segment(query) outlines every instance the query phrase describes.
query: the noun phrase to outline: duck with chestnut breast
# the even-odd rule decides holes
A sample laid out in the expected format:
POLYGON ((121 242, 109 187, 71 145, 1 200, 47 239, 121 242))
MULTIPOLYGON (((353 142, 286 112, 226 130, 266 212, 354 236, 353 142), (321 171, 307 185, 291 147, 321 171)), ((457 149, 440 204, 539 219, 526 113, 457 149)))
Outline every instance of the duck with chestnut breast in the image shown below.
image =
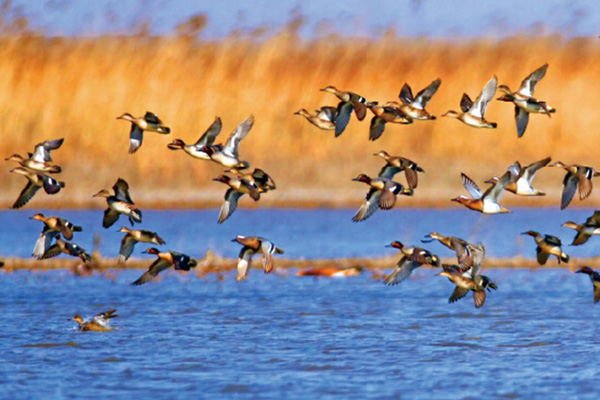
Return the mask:
POLYGON ((437 118, 428 112, 425 108, 427 104, 435 93, 436 93, 441 83, 441 79, 439 78, 432 82, 425 88, 419 92, 414 98, 413 96, 411 88, 406 82, 400 92, 399 97, 402 103, 400 109, 408 118, 416 120, 433 120, 437 118))
POLYGON ((561 210, 567 208, 574 196, 575 192, 579 189, 579 194, 580 200, 586 199, 591 193, 593 189, 592 178, 600 175, 594 168, 575 164, 568 165, 559 161, 548 166, 562 168, 567 172, 563 180, 563 190, 561 198, 561 210))
POLYGON ((488 122, 484 117, 488 105, 496 92, 497 82, 496 76, 495 76, 487 82, 482 91, 474 103, 466 93, 464 93, 460 103, 462 114, 453 110, 449 111, 442 115, 442 117, 449 117, 457 119, 469 126, 477 128, 497 128, 497 123, 493 122, 488 122))
POLYGON ((129 153, 133 154, 141 147, 143 139, 143 132, 146 131, 155 132, 161 134, 170 134, 170 128, 162 124, 163 123, 157 115, 149 111, 148 111, 141 117, 134 117, 129 113, 124 113, 116 119, 122 119, 131 122, 130 139, 129 153))
POLYGON ((337 115, 337 107, 323 106, 319 110, 315 110, 315 114, 310 114, 305 108, 301 109, 294 113, 294 115, 300 115, 306 118, 310 123, 319 128, 323 130, 335 130, 335 123, 337 115))
POLYGON ((523 80, 518 91, 512 92, 507 85, 499 85, 498 90, 504 93, 498 100, 508 102, 512 102, 515 106, 515 116, 517 132, 519 138, 523 136, 527 127, 530 113, 538 113, 547 115, 550 119, 552 113, 557 111, 545 102, 532 97, 538 82, 545 76, 548 65, 547 63, 534 71, 523 80))
POLYGON ((188 271, 192 268, 197 266, 197 260, 196 260, 185 254, 173 251, 160 252, 158 249, 152 247, 143 252, 149 254, 153 254, 157 256, 157 259, 151 264, 146 272, 142 276, 131 284, 135 286, 141 285, 151 281, 159 274, 163 271, 172 267, 176 270, 181 270, 188 271))
POLYGON ((212 146, 216 138, 222 130, 222 123, 220 118, 216 117, 214 121, 199 139, 193 144, 186 144, 182 139, 176 139, 171 143, 166 146, 172 150, 182 150, 186 153, 195 158, 203 160, 211 160, 211 157, 202 149, 206 146, 212 146))
POLYGON ((136 208, 129 194, 129 187, 126 181, 119 177, 113 188, 115 194, 111 195, 109 191, 104 188, 92 197, 102 197, 106 198, 108 206, 104 213, 103 222, 103 227, 107 228, 113 225, 118 219, 121 214, 126 215, 128 218, 132 226, 136 222, 141 223, 142 219, 142 214, 140 209, 136 208))
POLYGON ((78 330, 82 331, 106 332, 116 329, 110 326, 110 319, 119 316, 115 314, 116 310, 114 309, 109 310, 109 311, 98 314, 85 322, 80 315, 76 315, 72 320, 78 322, 78 330))
POLYGON ((463 173, 461 173, 461 177, 463 185, 473 198, 462 195, 450 200, 462 204, 472 210, 478 211, 487 214, 510 213, 511 211, 501 206, 498 202, 505 189, 511 181, 511 173, 507 171, 500 179, 483 193, 481 191, 475 182, 463 173))
POLYGON ((240 252, 237 267, 237 282, 246 279, 248 275, 248 271, 251 266, 252 257, 256 254, 262 254, 262 263, 265 274, 271 273, 274 267, 274 263, 273 254, 283 254, 284 250, 276 246, 269 240, 261 237, 253 236, 248 237, 239 235, 234 239, 232 239, 233 242, 237 242, 243 246, 240 252))
POLYGON ((335 138, 342 134, 349 122, 352 111, 354 110, 356 116, 359 121, 362 121, 366 115, 366 104, 367 102, 365 98, 355 93, 347 91, 342 91, 333 86, 329 86, 320 90, 322 91, 331 93, 337 96, 340 101, 337 107, 335 122, 335 138))

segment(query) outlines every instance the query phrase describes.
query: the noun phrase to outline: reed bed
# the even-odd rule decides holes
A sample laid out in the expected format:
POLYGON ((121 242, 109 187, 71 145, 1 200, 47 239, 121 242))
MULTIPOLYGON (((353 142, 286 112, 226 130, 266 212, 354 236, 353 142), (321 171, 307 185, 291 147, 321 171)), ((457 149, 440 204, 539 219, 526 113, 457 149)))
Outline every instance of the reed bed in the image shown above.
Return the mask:
MULTIPOLYGON (((597 92, 600 69, 600 43, 597 38, 568 40, 558 37, 460 41, 399 38, 393 35, 371 40, 328 37, 306 42, 286 31, 266 40, 229 38, 214 43, 182 37, 105 37, 89 39, 24 36, 0 38, 0 114, 2 119, 0 155, 24 154, 44 139, 65 137, 65 145, 52 156, 65 170, 60 176, 68 186, 55 197, 39 193, 26 207, 105 207, 105 203, 91 196, 100 189, 111 187, 119 176, 129 181, 133 200, 142 207, 206 207, 219 205, 226 186, 211 180, 223 171, 217 164, 200 161, 165 147, 175 137, 194 143, 217 115, 225 125, 219 140, 224 141, 234 127, 252 113, 257 118, 253 129, 241 146, 241 157, 272 174, 279 189, 263 197, 258 206, 358 206, 367 188, 350 180, 361 172, 376 175, 383 161, 371 155, 381 149, 416 160, 426 171, 414 198, 402 198, 398 206, 448 206, 448 199, 464 193, 459 174, 465 172, 478 183, 500 173, 517 159, 526 164, 551 155, 554 160, 600 167, 594 147, 598 138, 600 99, 597 92), (475 97, 493 74, 516 91, 523 77, 546 62, 551 65, 535 94, 558 110, 551 118, 533 114, 525 136, 517 140, 513 106, 493 100, 485 117, 499 123, 497 130, 476 130, 446 117, 407 126, 388 125, 381 140, 368 142, 369 118, 360 123, 353 117, 342 137, 334 138, 332 132, 321 131, 293 112, 301 108, 314 109, 324 105, 337 105, 336 97, 318 90, 329 85, 359 93, 370 100, 396 100, 403 82, 409 82, 415 93, 439 76, 443 83, 427 109, 437 115, 458 107, 463 91, 475 97), (115 118, 125 111, 139 116, 147 110, 157 113, 173 131, 168 137, 147 132, 142 148, 135 155, 128 155, 129 124, 115 118)), ((543 199, 522 199, 508 195, 502 198, 507 205, 558 205, 564 172, 555 168, 540 171, 535 185, 549 194, 543 199)), ((25 184, 24 179, 8 172, 14 165, 5 163, 1 206, 9 207, 25 184)), ((588 207, 599 204, 594 195, 583 204, 588 207)), ((257 206, 243 201, 241 207, 257 206)))

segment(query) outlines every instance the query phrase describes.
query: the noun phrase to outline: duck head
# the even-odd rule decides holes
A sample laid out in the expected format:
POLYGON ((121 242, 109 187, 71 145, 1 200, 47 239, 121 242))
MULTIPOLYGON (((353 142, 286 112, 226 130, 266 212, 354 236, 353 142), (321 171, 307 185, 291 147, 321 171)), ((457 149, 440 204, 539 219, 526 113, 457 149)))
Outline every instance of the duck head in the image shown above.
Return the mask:
POLYGON ((455 198, 451 199, 451 201, 457 202, 461 204, 465 204, 469 202, 470 200, 469 198, 463 195, 461 195, 455 198))
POLYGON ((153 247, 150 247, 141 253, 146 254, 152 254, 156 255, 160 253, 161 252, 157 249, 153 247))
POLYGON ((104 189, 102 189, 92 197, 103 197, 107 198, 111 196, 111 194, 108 190, 104 189))
POLYGON ((172 143, 168 144, 167 147, 172 150, 176 150, 181 149, 185 146, 185 143, 180 139, 174 139, 172 143))
POLYGON ((216 181, 221 182, 227 184, 231 181, 231 177, 230 177, 226 175, 219 175, 218 177, 213 179, 213 181, 216 181))
POLYGON ((396 248, 400 250, 401 250, 405 247, 404 246, 400 241, 394 241, 390 244, 385 246, 385 247, 389 247, 396 248))
POLYGON ((41 213, 36 213, 36 214, 29 218, 30 219, 43 221, 44 219, 44 215, 41 213))
POLYGON ((322 91, 335 94, 339 92, 337 88, 333 86, 328 86, 319 90, 322 91))
POLYGON ((458 118, 462 115, 456 111, 452 110, 451 110, 441 115, 441 117, 445 117, 458 118))
POLYGON ((371 180, 371 179, 368 175, 364 174, 360 174, 355 178, 351 180, 355 181, 362 182, 369 184, 370 184, 371 180))
POLYGON ((303 108, 299 110, 295 112, 294 111, 294 115, 301 115, 305 117, 311 116, 310 115, 310 113, 305 109, 303 108))
POLYGON ((378 156, 385 159, 389 158, 390 156, 387 152, 383 150, 373 154, 374 156, 378 156))
POLYGON ((577 269, 576 273, 584 273, 589 275, 593 275, 594 271, 588 266, 583 266, 585 267, 581 267, 578 271, 577 269))
POLYGON ((71 319, 69 320, 72 321, 76 321, 80 326, 83 325, 83 320, 81 316, 77 315, 76 315, 71 319))
POLYGON ((126 227, 122 227, 118 232, 123 233, 130 233, 131 231, 130 229, 126 227))
POLYGON ((541 235, 539 233, 535 231, 530 230, 522 233, 520 233, 524 235, 528 235, 534 237, 541 235))
POLYGON ((19 162, 24 161, 24 158, 21 156, 17 154, 14 154, 4 160, 9 161, 14 161, 19 162))
POLYGON ((130 121, 132 121, 136 119, 129 113, 123 113, 122 115, 116 118, 117 119, 122 119, 130 121))

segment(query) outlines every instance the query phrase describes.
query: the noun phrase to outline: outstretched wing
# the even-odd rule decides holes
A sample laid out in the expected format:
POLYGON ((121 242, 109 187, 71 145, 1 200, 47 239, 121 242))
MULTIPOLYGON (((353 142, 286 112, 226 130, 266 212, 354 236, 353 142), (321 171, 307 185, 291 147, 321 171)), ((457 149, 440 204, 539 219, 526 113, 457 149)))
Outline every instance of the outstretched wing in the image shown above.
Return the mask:
POLYGON ((488 104, 491 100, 496 92, 497 86, 497 79, 494 75, 485 85, 482 91, 473 104, 473 105, 469 111, 469 113, 476 117, 483 118, 487 108, 488 104))
POLYGON ((441 83, 441 79, 439 78, 431 82, 427 87, 422 90, 416 95, 415 99, 412 103, 413 106, 420 109, 424 109, 432 97, 438 89, 441 83))
POLYGON ((517 92, 529 97, 533 96, 537 84, 545 75, 548 67, 547 63, 542 66, 533 72, 522 81, 520 88, 517 92))
POLYGON ((214 142, 216 138, 222 130, 222 122, 220 118, 216 117, 214 121, 205 132, 194 145, 196 147, 199 149, 204 146, 211 146, 214 142))
POLYGON ((462 173, 461 174, 461 178, 463 185, 472 197, 474 199, 478 199, 482 197, 483 195, 481 191, 474 181, 467 176, 466 174, 462 173))
POLYGON ((250 115, 247 119, 237 126, 237 127, 231 134, 223 150, 223 152, 236 158, 239 157, 238 153, 240 141, 245 138, 253 126, 254 122, 254 116, 250 115))

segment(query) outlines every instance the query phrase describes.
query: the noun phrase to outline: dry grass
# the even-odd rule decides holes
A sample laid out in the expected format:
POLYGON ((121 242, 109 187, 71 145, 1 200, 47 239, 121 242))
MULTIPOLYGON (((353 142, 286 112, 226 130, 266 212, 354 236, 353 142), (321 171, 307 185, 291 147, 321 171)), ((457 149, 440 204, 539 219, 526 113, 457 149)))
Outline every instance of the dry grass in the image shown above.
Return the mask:
MULTIPOLYGON (((366 188, 350 180, 360 172, 376 174, 382 162, 371 154, 382 149, 417 160, 427 171, 414 198, 401 200, 406 205, 451 205, 447 200, 464 192, 458 175, 462 170, 478 182, 500 173, 517 158, 526 164, 550 155, 556 160, 599 167, 595 147, 600 119, 600 97, 597 92, 600 69, 600 43, 597 39, 515 38, 498 42, 483 40, 464 42, 404 39, 391 36, 371 41, 330 38, 301 43, 294 35, 284 33, 264 41, 231 38, 218 42, 198 42, 184 38, 148 38, 51 39, 32 37, 0 38, 0 107, 2 119, 1 155, 30 152, 36 142, 51 138, 66 137, 64 147, 54 153, 54 160, 65 168, 61 178, 68 183, 64 191, 54 197, 39 193, 27 207, 87 206, 104 207, 103 202, 90 196, 100 189, 110 187, 119 176, 129 181, 134 199, 141 207, 212 206, 219 203, 226 187, 210 180, 222 171, 216 164, 195 160, 180 152, 169 151, 165 145, 176 137, 193 143, 218 114, 224 121, 223 141, 238 122, 255 113, 257 123, 242 144, 240 154, 254 166, 264 168, 276 179, 278 190, 265 196, 259 205, 358 205, 366 188), (378 101, 395 100, 403 83, 408 81, 416 92, 439 76, 443 83, 428 107, 436 115, 457 107, 463 91, 475 97, 492 74, 515 90, 526 75, 547 61, 551 66, 535 94, 559 110, 551 119, 534 114, 524 138, 517 140, 511 105, 493 101, 486 118, 499 124, 498 130, 477 130, 447 118, 405 126, 389 126, 380 141, 368 142, 368 118, 360 124, 354 117, 340 139, 316 128, 292 113, 300 108, 313 109, 325 104, 336 105, 336 97, 318 90, 331 84, 378 101), (173 129, 170 137, 147 133, 142 148, 134 155, 127 154, 129 125, 114 118, 126 111, 139 115, 148 110, 154 111, 173 129)), ((551 169, 540 172, 536 185, 550 195, 534 202, 506 196, 506 204, 558 204, 563 172, 551 169)), ((7 173, 13 165, 5 164, 1 205, 10 206, 24 185, 24 178, 7 173)), ((592 198, 581 204, 589 206, 599 203, 592 198)))

